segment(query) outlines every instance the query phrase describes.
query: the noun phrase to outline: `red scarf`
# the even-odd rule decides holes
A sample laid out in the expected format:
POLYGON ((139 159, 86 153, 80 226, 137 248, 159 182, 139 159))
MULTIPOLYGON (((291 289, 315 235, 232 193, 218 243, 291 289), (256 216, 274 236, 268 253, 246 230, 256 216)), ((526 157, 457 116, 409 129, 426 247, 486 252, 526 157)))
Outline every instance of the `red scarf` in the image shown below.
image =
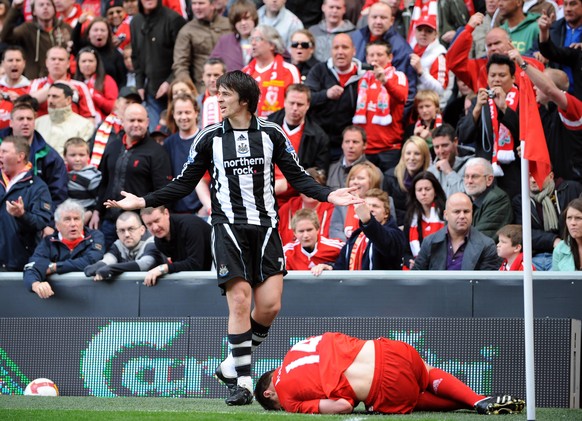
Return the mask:
MULTIPOLYGON (((384 85, 376 79, 372 71, 367 71, 362 77, 359 82, 356 109, 354 116, 352 120, 353 124, 359 124, 363 125, 367 123, 367 115, 369 112, 372 116, 371 123, 383 126, 387 126, 392 123, 392 117, 390 113, 390 97, 384 85)), ((394 66, 389 66, 384 70, 387 80, 391 78, 395 70, 394 66)))
MULTIPOLYGON (((437 113, 433 122, 435 123, 431 126, 433 127, 428 127, 429 131, 435 128, 440 127, 443 123, 442 115, 439 113, 437 113)), ((422 119, 418 118, 417 122, 415 124, 415 129, 419 127, 424 125, 424 123, 422 119)))
MULTIPOLYGON (((423 234, 423 239, 433 234, 440 229, 444 227, 444 222, 440 219, 434 202, 431 207, 428 219, 423 213, 422 217, 421 226, 423 234)), ((420 233, 418 223, 418 215, 414 213, 409 230, 409 242, 411 251, 414 258, 417 256, 420 250, 420 233)))
POLYGON ((362 263, 364 254, 368 244, 368 239, 363 232, 361 232, 355 242, 350 254, 348 270, 362 270, 362 263))
MULTIPOLYGON (((508 263, 506 258, 499 269, 501 271, 522 271, 524 270, 523 261, 523 253, 520 253, 516 258, 509 268, 508 267, 508 263)), ((534 270, 535 272, 535 268, 532 264, 532 270, 534 270)))
POLYGON ((217 96, 210 96, 207 90, 203 100, 201 113, 202 115, 202 128, 203 128, 211 124, 214 124, 222 121, 222 117, 220 109, 218 102, 217 96))
MULTIPOLYGON (((492 164, 495 176, 503 176, 504 173, 499 164, 507 164, 515 160, 514 145, 514 140, 508 128, 499 122, 498 109, 493 99, 489 97, 488 102, 490 110, 494 137, 492 164)), ((506 94, 506 103, 508 107, 514 111, 517 109, 519 101, 519 94, 517 86, 513 85, 512 89, 506 94)))
POLYGON ((84 231, 81 236, 78 239, 74 240, 67 240, 63 238, 61 238, 61 242, 66 245, 69 249, 71 251, 73 251, 77 245, 79 245, 84 239, 84 231))
POLYGON ((355 211, 354 205, 347 206, 347 211, 344 223, 344 233, 347 239, 349 239, 354 231, 359 228, 359 219, 355 211))

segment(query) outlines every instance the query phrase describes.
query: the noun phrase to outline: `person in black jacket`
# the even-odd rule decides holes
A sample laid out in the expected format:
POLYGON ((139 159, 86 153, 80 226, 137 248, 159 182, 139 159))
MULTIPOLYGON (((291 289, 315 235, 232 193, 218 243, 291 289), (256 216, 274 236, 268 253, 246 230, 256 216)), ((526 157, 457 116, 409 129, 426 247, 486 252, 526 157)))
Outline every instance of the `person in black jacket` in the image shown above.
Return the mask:
POLYGON ((166 94, 172 79, 173 51, 178 33, 186 22, 184 18, 174 11, 162 5, 162 0, 139 0, 139 13, 134 16, 130 24, 132 53, 132 60, 136 75, 136 84, 142 98, 146 102, 150 119, 150 130, 154 129, 159 122, 161 111, 167 107, 166 94))
POLYGON ((331 57, 327 62, 318 64, 313 67, 305 80, 305 84, 311 89, 312 95, 310 114, 329 136, 330 140, 330 158, 332 162, 338 159, 342 153, 341 146, 343 129, 351 124, 356 108, 358 81, 365 72, 361 67, 361 62, 355 58, 355 50, 353 42, 349 35, 341 33, 335 36, 332 42, 332 50, 331 57))
POLYGON ((108 142, 99 166, 101 172, 103 176, 98 190, 97 205, 88 226, 96 230, 98 226, 105 236, 105 244, 108 249, 117 238, 115 224, 117 217, 121 213, 119 209, 106 209, 103 203, 106 198, 116 197, 121 199, 121 191, 125 191, 140 195, 144 195, 162 187, 172 178, 170 159, 164 149, 151 138, 147 132, 148 120, 146 109, 141 104, 130 104, 125 111, 123 121, 123 126, 125 133, 108 142))
POLYGON ((286 134, 293 142, 293 136, 298 135, 299 139, 298 147, 294 144, 298 156, 299 162, 304 168, 315 167, 327 171, 329 167, 329 139, 327 135, 319 125, 313 122, 311 118, 305 118, 309 109, 311 100, 311 91, 307 86, 300 84, 292 84, 287 87, 285 94, 284 108, 268 116, 268 120, 278 124, 282 127, 286 134))
POLYGON ((188 214, 170 214, 167 208, 163 205, 158 207, 149 207, 141 210, 140 215, 150 233, 155 237, 154 241, 157 249, 164 254, 168 261, 148 271, 144 280, 144 285, 155 286, 159 277, 169 273, 184 271, 195 271, 210 270, 212 265, 211 248, 211 226, 196 215, 188 214))

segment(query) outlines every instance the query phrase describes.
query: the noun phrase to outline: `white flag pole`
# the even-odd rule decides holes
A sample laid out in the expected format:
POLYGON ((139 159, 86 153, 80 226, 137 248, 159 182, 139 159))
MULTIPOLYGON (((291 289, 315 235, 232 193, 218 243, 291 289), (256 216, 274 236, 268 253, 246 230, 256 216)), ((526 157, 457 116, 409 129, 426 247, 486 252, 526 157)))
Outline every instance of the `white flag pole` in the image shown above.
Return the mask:
POLYGON ((526 412, 528 421, 536 421, 535 408, 535 385, 534 362, 534 327, 533 304, 532 260, 531 212, 529 180, 529 161, 523 158, 526 145, 522 139, 521 144, 521 176, 522 212, 523 253, 524 279, 523 283, 524 301, 524 321, 525 343, 526 387, 526 412))

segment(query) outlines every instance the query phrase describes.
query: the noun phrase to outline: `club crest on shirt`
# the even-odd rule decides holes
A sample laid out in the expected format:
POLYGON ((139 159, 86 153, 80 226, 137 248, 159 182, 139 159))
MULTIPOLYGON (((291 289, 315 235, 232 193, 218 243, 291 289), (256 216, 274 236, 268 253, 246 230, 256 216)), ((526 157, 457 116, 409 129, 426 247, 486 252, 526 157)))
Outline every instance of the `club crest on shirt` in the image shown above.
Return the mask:
POLYGON ((220 277, 224 277, 228 275, 229 273, 229 271, 226 265, 222 264, 221 264, 218 271, 218 274, 220 277))
POLYGON ((236 140, 236 146, 237 156, 249 156, 250 154, 250 147, 249 142, 247 137, 242 134, 240 134, 240 135, 236 140))

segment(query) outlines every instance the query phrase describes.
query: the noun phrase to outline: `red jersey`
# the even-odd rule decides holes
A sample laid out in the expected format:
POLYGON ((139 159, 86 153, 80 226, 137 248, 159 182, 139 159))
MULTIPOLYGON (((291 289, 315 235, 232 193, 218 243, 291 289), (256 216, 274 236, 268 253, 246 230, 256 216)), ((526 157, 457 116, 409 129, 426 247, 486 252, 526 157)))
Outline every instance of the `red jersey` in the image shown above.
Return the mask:
POLYGON ((408 81, 405 74, 397 70, 392 66, 385 68, 386 81, 384 85, 375 78, 373 71, 367 71, 358 83, 358 93, 356 111, 352 122, 366 130, 367 137, 366 154, 375 154, 389 150, 400 149, 402 145, 402 139, 404 131, 403 124, 404 108, 408 95, 408 81))
POLYGON ((286 355, 281 366, 273 373, 273 383, 281 405, 285 411, 295 413, 319 413, 319 402, 323 399, 347 399, 354 407, 358 403, 354 392, 343 373, 352 363, 364 345, 366 341, 339 333, 326 333, 322 335, 309 338, 294 345, 286 355))
MULTIPOLYGON (((98 114, 95 108, 89 89, 85 83, 73 79, 69 76, 67 76, 67 82, 77 94, 73 96, 72 110, 82 116, 88 118, 98 117, 98 114)), ((30 87, 30 92, 34 92, 40 90, 47 84, 53 84, 54 81, 48 75, 47 77, 37 78, 32 81, 30 87)), ((39 103, 39 111, 38 109, 37 117, 47 114, 47 102, 39 103)))
POLYGON ((291 84, 297 83, 301 83, 300 71, 293 65, 284 61, 282 55, 277 54, 271 64, 265 68, 258 68, 255 58, 241 70, 254 78, 259 85, 261 96, 258 105, 256 115, 259 117, 266 117, 272 113, 283 108, 286 88, 291 84))
MULTIPOLYGON (((303 208, 303 199, 299 196, 290 198, 279 210, 279 219, 278 230, 282 240, 282 244, 286 244, 294 241, 295 237, 290 225, 292 217, 298 210, 303 208)), ((320 202, 315 209, 317 213, 320 224, 319 234, 328 238, 332 214, 334 209, 334 204, 327 202, 320 202)))
POLYGON ((284 247, 284 251, 287 270, 309 270, 314 266, 322 263, 329 264, 333 264, 337 258, 344 244, 342 241, 330 239, 320 236, 312 252, 308 252, 303 248, 298 240, 288 243, 284 247))
POLYGON ((117 28, 114 34, 117 38, 121 40, 120 44, 116 47, 122 54, 125 47, 131 43, 131 35, 130 28, 131 16, 127 16, 121 24, 117 28))
MULTIPOLYGON (((479 88, 486 88, 488 84, 487 81, 487 71, 486 66, 488 59, 486 58, 468 59, 472 47, 473 39, 472 35, 474 28, 467 24, 464 29, 449 48, 447 54, 447 63, 451 71, 473 91, 477 92, 479 88)), ((538 69, 543 72, 545 66, 537 60, 529 57, 524 57, 524 60, 538 69)))
POLYGON ((78 22, 80 16, 82 15, 83 11, 80 4, 74 3, 72 8, 71 9, 71 10, 66 16, 60 13, 57 13, 57 17, 61 19, 66 23, 72 28, 75 28, 78 22))
POLYGON ((564 126, 570 130, 582 130, 582 101, 569 93, 565 93, 567 101, 567 109, 565 110, 559 109, 559 114, 564 126))

